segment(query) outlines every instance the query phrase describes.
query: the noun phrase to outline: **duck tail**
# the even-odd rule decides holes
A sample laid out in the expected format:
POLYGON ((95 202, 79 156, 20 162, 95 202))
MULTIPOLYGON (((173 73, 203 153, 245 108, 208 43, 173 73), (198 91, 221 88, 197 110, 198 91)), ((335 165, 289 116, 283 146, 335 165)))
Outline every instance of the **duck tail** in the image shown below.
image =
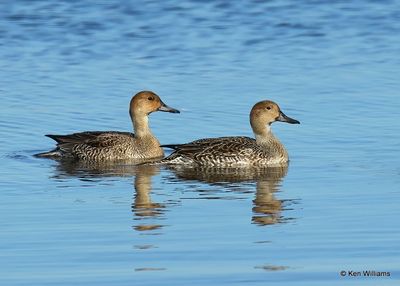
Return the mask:
POLYGON ((33 156, 40 158, 61 158, 62 156, 62 155, 59 148, 57 148, 50 151, 41 153, 34 154, 33 156))
POLYGON ((179 148, 179 146, 183 145, 181 144, 168 144, 164 145, 160 145, 160 147, 169 148, 174 150, 178 150, 179 148))
POLYGON ((70 137, 72 136, 64 135, 58 135, 50 134, 46 134, 45 136, 50 138, 54 140, 58 143, 61 143, 65 141, 70 137))

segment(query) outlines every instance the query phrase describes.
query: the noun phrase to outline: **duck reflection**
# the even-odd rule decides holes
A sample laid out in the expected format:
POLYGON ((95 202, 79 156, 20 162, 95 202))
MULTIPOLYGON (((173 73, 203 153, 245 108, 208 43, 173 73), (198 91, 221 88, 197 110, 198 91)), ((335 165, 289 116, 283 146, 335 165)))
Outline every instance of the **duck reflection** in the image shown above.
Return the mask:
MULTIPOLYGON (((143 221, 147 219, 161 218, 165 211, 165 204, 153 202, 151 198, 152 184, 151 180, 153 176, 159 173, 159 167, 152 165, 137 166, 137 168, 141 171, 137 173, 134 180, 135 195, 132 205, 132 211, 135 215, 135 219, 143 221)), ((158 224, 149 223, 145 224, 141 224, 134 227, 136 231, 144 231, 160 229, 164 225, 158 224)))
POLYGON ((200 167, 192 168, 180 166, 168 166, 168 168, 175 173, 176 177, 180 180, 193 180, 209 184, 216 184, 228 187, 233 183, 256 182, 256 191, 252 209, 253 213, 252 218, 252 222, 258 225, 270 225, 283 222, 287 219, 282 216, 284 205, 291 200, 284 201, 276 198, 275 193, 280 189, 282 180, 286 176, 288 169, 287 165, 282 166, 262 168, 212 168, 200 167))
POLYGON ((139 222, 132 227, 138 231, 148 231, 160 229, 164 226, 158 223, 154 223, 155 219, 157 222, 162 220, 166 209, 166 204, 153 202, 151 198, 152 184, 152 177, 159 174, 160 170, 159 166, 155 165, 136 165, 129 161, 122 161, 117 163, 97 162, 80 162, 65 160, 61 160, 57 162, 55 178, 76 177, 84 181, 89 181, 109 177, 128 177, 133 176, 134 180, 133 185, 135 190, 131 209, 134 216, 134 220, 139 222))
POLYGON ((274 194, 279 190, 283 178, 287 173, 287 167, 285 168, 280 168, 272 170, 268 173, 268 177, 259 178, 256 183, 256 191, 255 198, 253 201, 253 215, 252 219, 253 223, 260 225, 269 225, 278 223, 283 221, 283 216, 282 218, 281 212, 283 208, 283 201, 276 199, 274 194))
MULTIPOLYGON (((170 180, 187 181, 196 181, 212 185, 216 185, 234 189, 241 189, 245 183, 256 183, 256 190, 252 210, 252 223, 262 226, 281 223, 289 219, 281 214, 292 200, 280 200, 275 197, 275 193, 280 190, 282 180, 286 175, 289 168, 285 165, 281 166, 261 168, 218 168, 174 166, 163 167, 172 171, 174 175, 170 180)), ((134 176, 133 186, 135 191, 131 207, 134 218, 137 223, 132 227, 137 231, 152 234, 160 234, 154 231, 162 229, 164 225, 160 223, 164 218, 165 213, 170 203, 154 202, 151 197, 152 189, 152 177, 160 173, 160 165, 134 165, 129 162, 121 162, 118 164, 59 161, 55 178, 61 178, 67 176, 74 176, 86 181, 98 178, 111 177, 119 177, 134 176)))
POLYGON ((147 161, 130 160, 108 161, 101 162, 79 161, 66 159, 56 160, 56 172, 53 178, 60 179, 64 177, 76 177, 80 179, 100 178, 109 177, 120 177, 135 176, 141 171, 140 164, 147 161))

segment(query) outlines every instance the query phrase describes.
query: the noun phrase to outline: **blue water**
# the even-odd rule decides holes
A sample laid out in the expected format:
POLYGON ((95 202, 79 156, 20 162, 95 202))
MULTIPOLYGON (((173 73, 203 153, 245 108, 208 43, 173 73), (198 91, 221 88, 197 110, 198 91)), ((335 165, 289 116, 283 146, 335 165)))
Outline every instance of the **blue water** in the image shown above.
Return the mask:
POLYGON ((400 47, 400 1, 115 1, 21 1, 0 2, 0 226, 0 285, 392 285, 399 285, 399 249, 400 149, 399 99, 400 47), (61 134, 89 130, 132 130, 127 105, 133 94, 143 89, 155 91, 169 105, 181 110, 182 114, 153 113, 150 119, 152 130, 162 144, 179 143, 205 137, 236 135, 252 136, 248 120, 249 109, 259 100, 268 99, 276 101, 287 115, 301 121, 301 125, 273 124, 273 131, 287 147, 291 160, 289 168, 255 171, 185 172, 159 167, 110 166, 106 168, 67 164, 32 157, 33 153, 49 150, 55 144, 43 134, 61 134), (390 277, 351 277, 347 271, 390 271, 390 277))

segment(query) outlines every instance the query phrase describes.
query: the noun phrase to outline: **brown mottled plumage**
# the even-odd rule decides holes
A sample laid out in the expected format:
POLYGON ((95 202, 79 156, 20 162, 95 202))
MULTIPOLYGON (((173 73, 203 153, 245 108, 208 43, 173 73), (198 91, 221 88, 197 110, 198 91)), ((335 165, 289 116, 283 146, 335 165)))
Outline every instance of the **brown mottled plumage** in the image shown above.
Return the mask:
POLYGON ((161 161, 161 163, 172 164, 180 164, 200 166, 219 166, 228 167, 251 166, 276 165, 288 162, 288 154, 285 148, 276 137, 272 134, 270 126, 274 121, 280 121, 295 124, 299 124, 300 122, 287 116, 282 112, 277 104, 271 101, 261 101, 254 105, 250 114, 250 123, 255 135, 255 139, 247 137, 227 137, 200 139, 186 144, 168 145, 162 145, 162 147, 168 147, 176 150, 171 155, 161 161))
POLYGON ((45 135, 57 141, 57 148, 48 152, 37 154, 35 155, 39 157, 62 158, 69 158, 88 161, 122 160, 131 159, 144 159, 161 158, 164 154, 159 142, 150 131, 148 123, 148 115, 155 111, 162 111, 176 113, 180 112, 164 104, 161 100, 158 95, 150 91, 141 91, 131 98, 129 111, 135 133, 112 131, 93 131, 69 134, 70 135, 45 135))

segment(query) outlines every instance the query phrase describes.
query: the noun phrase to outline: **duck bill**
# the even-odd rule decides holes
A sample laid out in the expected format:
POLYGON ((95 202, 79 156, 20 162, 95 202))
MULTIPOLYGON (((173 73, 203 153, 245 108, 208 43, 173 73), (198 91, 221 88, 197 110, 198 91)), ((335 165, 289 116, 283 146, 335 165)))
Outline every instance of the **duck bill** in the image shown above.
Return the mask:
POLYGON ((160 111, 174 113, 180 113, 180 111, 176 109, 170 107, 165 104, 166 103, 161 102, 161 106, 156 110, 160 111))
POLYGON ((280 113, 276 120, 279 121, 288 123, 293 124, 300 124, 300 122, 299 121, 294 119, 287 116, 281 111, 280 112, 280 113))

